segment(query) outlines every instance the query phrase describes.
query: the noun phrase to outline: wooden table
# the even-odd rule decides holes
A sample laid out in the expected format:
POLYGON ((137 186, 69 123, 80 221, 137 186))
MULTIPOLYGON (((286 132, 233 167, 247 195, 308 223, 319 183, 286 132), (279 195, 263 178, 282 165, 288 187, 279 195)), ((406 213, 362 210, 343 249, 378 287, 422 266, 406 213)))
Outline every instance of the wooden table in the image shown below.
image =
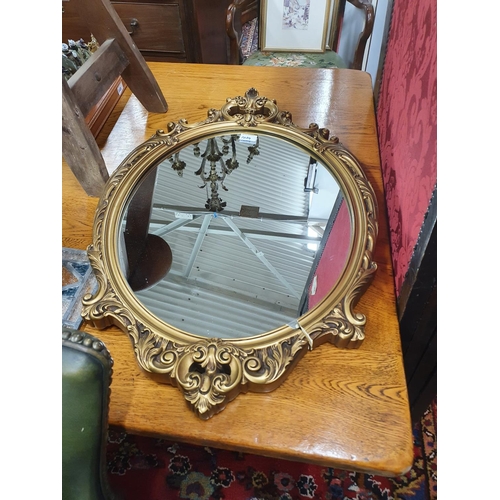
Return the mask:
MULTIPOLYGON (((221 412, 208 421, 201 420, 188 408, 180 391, 169 385, 157 384, 140 371, 127 335, 114 326, 100 331, 83 324, 82 329, 96 335, 105 342, 115 360, 109 418, 110 424, 123 427, 130 433, 164 437, 168 439, 345 469, 391 476, 407 472, 413 461, 411 423, 400 341, 376 128, 371 81, 367 73, 353 70, 285 68, 159 63, 149 63, 170 107, 167 114, 148 114, 134 96, 130 97, 101 150, 110 170, 114 170, 131 150, 169 122, 184 118, 192 123, 205 119, 208 108, 220 108, 228 97, 242 96, 249 87, 255 87, 261 95, 276 99, 280 109, 291 111, 294 123, 303 127, 313 122, 330 129, 359 160, 376 192, 379 205, 379 237, 373 257, 379 267, 374 281, 355 309, 367 315, 366 338, 359 350, 343 350, 326 343, 306 354, 278 390, 267 394, 253 393, 241 394, 221 412)), ((87 196, 63 160, 63 246, 84 249, 91 243, 94 212, 98 200, 87 196)))

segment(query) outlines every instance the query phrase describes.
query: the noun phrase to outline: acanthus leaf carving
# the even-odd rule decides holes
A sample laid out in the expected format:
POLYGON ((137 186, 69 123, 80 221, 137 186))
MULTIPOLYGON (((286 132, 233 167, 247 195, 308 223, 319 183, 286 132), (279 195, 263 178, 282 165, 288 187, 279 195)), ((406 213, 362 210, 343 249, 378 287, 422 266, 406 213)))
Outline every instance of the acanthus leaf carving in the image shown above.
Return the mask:
POLYGON ((240 393, 249 390, 269 391, 279 385, 296 361, 321 338, 329 341, 338 347, 360 347, 365 335, 366 316, 353 312, 353 306, 372 279, 377 267, 371 258, 378 231, 376 198, 372 188, 358 162, 328 130, 311 123, 308 128, 300 128, 293 124, 291 112, 279 110, 275 101, 261 96, 252 87, 242 96, 228 98, 220 110, 209 108, 205 121, 189 125, 186 119, 170 123, 127 156, 110 178, 96 210, 93 241, 87 252, 98 283, 98 289, 94 295, 85 295, 82 316, 100 329, 115 323, 130 336, 139 366, 157 380, 177 386, 195 413, 203 419, 208 419, 221 410, 240 393), (110 227, 117 228, 123 204, 117 207, 116 198, 125 201, 135 187, 135 181, 160 159, 176 153, 184 143, 195 144, 197 138, 228 131, 246 133, 247 127, 259 127, 267 134, 279 134, 291 142, 297 141, 314 156, 325 161, 325 166, 344 177, 346 192, 356 219, 363 227, 356 237, 356 257, 341 284, 346 292, 337 304, 329 304, 328 313, 313 313, 305 326, 282 325, 274 334, 272 343, 264 334, 257 339, 236 339, 202 338, 179 330, 167 324, 160 325, 145 316, 143 309, 138 309, 133 295, 122 280, 110 275, 110 250, 116 243, 116 233, 111 232, 110 227))
POLYGON ((316 339, 325 335, 329 336, 328 340, 337 347, 344 348, 359 348, 365 337, 364 329, 366 322, 366 316, 360 313, 354 313, 352 308, 359 295, 369 284, 372 280, 377 268, 376 264, 372 262, 367 269, 363 268, 359 270, 356 280, 352 287, 340 303, 335 306, 328 315, 324 317, 322 321, 311 328, 310 334, 312 338, 316 339))

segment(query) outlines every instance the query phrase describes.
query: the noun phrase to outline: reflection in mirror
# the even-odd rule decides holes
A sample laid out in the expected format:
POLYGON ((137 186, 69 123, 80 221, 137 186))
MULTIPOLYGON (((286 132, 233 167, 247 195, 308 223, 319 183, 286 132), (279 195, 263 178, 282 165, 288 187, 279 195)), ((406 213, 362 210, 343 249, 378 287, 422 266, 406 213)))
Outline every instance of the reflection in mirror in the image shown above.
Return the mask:
POLYGON ((337 183, 330 171, 297 146, 277 137, 252 133, 209 138, 189 146, 152 168, 132 197, 124 214, 120 236, 120 266, 138 300, 158 318, 181 330, 200 336, 228 339, 254 336, 293 322, 322 298, 336 283, 345 267, 351 239, 350 217, 337 183))

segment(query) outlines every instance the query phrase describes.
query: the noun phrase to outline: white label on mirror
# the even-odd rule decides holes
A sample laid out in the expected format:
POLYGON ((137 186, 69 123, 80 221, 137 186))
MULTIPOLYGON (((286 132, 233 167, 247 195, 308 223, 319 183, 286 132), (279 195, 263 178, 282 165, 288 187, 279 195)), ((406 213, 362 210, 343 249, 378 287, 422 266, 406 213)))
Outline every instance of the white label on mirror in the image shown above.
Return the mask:
POLYGON ((311 296, 314 296, 316 292, 317 288, 317 275, 315 275, 312 282, 311 289, 311 296))
POLYGON ((256 135, 246 134, 241 134, 239 138, 239 141, 240 143, 249 144, 255 145, 257 141, 257 137, 256 135))
POLYGON ((178 219, 193 219, 193 214, 189 214, 180 212, 175 212, 175 217, 178 219))

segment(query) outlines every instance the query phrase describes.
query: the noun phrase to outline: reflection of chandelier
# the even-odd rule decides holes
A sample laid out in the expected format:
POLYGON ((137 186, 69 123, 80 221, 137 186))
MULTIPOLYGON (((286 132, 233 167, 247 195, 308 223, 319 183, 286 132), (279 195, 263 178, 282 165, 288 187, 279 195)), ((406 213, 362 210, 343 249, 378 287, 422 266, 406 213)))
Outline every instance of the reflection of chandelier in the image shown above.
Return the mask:
MULTIPOLYGON (((248 165, 254 157, 260 154, 258 136, 252 136, 249 140, 247 135, 244 139, 241 134, 235 134, 228 138, 224 136, 220 138, 223 144, 221 152, 216 138, 208 139, 206 148, 203 154, 200 153, 199 143, 194 144, 194 148, 193 152, 195 157, 202 157, 202 162, 200 167, 194 174, 200 177, 204 184, 199 188, 206 188, 208 193, 208 183, 210 186, 210 193, 205 204, 205 208, 212 212, 221 212, 227 204, 220 197, 218 193, 219 183, 223 190, 228 191, 228 188, 224 185, 224 181, 227 175, 228 175, 239 166, 236 151, 236 141, 251 143, 252 145, 248 147, 249 154, 246 161, 248 165), (230 153, 231 148, 231 157, 224 162, 223 157, 230 153), (207 168, 207 161, 209 165, 207 168)), ((179 158, 179 153, 177 153, 169 159, 173 170, 177 172, 179 176, 183 176, 183 172, 187 164, 179 158)))

